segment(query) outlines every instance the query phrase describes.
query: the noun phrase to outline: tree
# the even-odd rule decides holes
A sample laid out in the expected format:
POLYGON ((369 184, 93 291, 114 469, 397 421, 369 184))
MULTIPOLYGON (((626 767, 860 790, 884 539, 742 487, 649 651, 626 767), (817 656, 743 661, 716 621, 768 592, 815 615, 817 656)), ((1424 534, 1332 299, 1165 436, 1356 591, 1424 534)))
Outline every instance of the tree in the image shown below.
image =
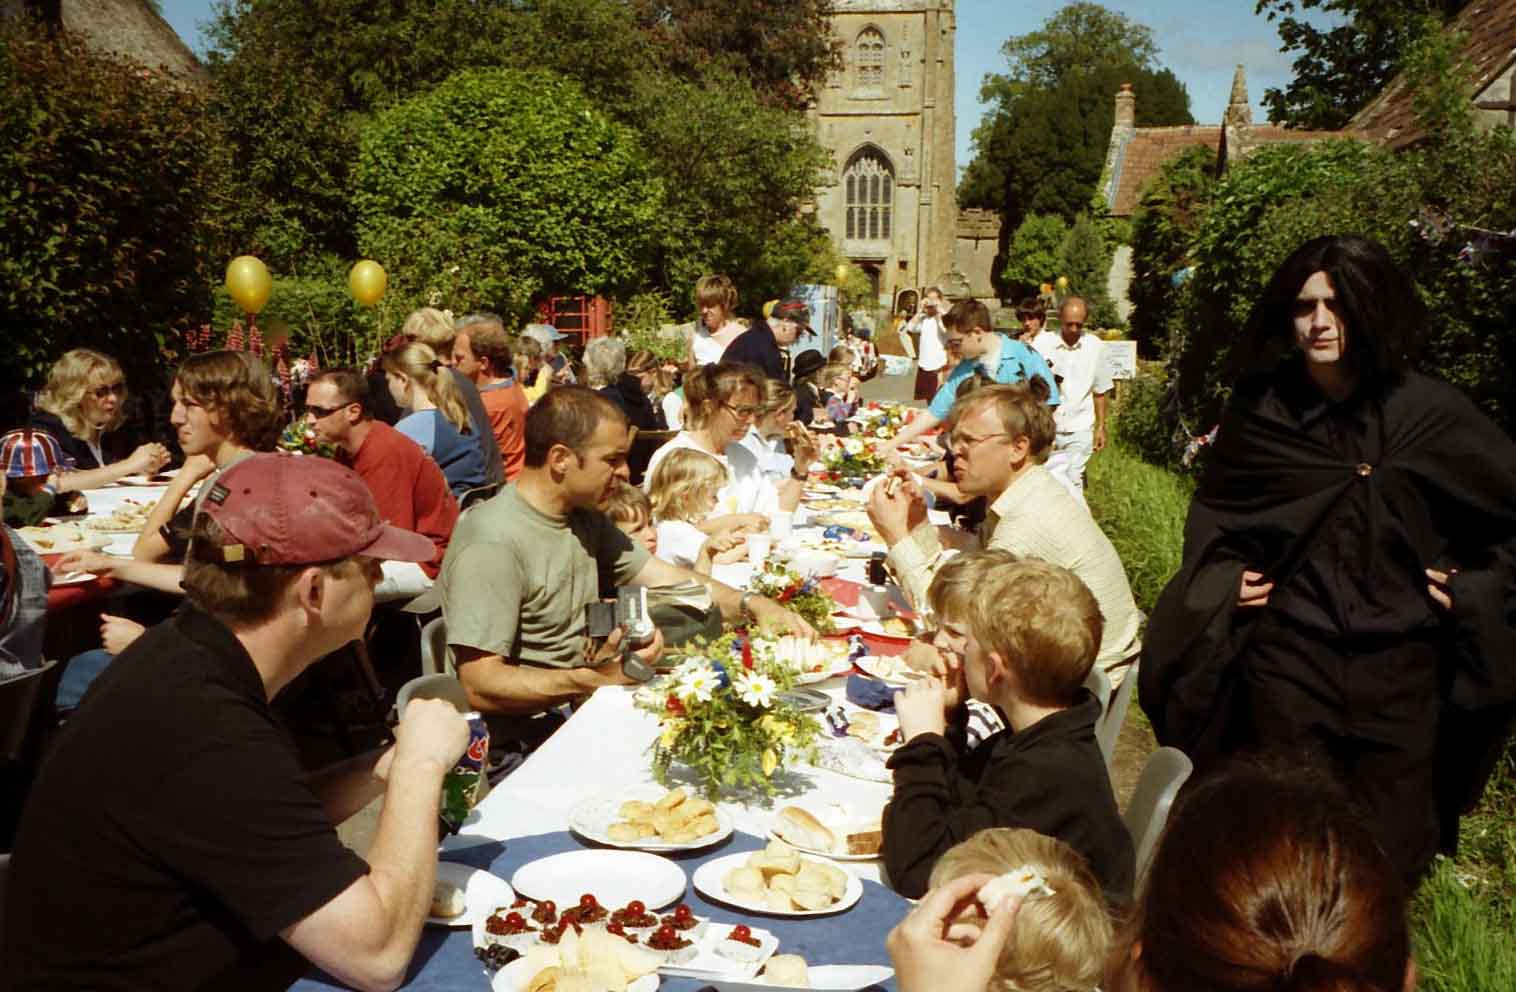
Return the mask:
POLYGON ((1068 278, 1068 293, 1082 297, 1088 306, 1087 323, 1091 328, 1108 328, 1121 326, 1122 322, 1110 299, 1108 284, 1111 256, 1099 226, 1086 214, 1081 213, 1069 229, 1060 248, 1060 274, 1068 278))
POLYGON ((547 73, 497 69, 462 72, 434 89, 380 114, 363 132, 352 182, 360 248, 390 269, 393 296, 406 305, 443 302, 456 308, 522 312, 535 292, 611 293, 644 284, 664 212, 664 193, 637 135, 598 112, 575 84, 547 73))
POLYGON ((1407 51, 1422 32, 1420 17, 1430 14, 1444 21, 1457 14, 1469 0, 1257 0, 1255 11, 1276 22, 1282 43, 1281 51, 1298 53, 1292 65, 1294 76, 1288 87, 1267 89, 1262 99, 1271 120, 1293 127, 1327 130, 1342 129, 1353 115, 1378 94, 1401 68, 1407 51), (1346 23, 1321 28, 1301 16, 1311 9, 1346 19, 1346 23))
POLYGON ((1068 225, 1057 215, 1034 215, 1027 217, 1017 228, 1011 238, 1003 278, 1013 287, 1018 298, 1034 294, 1041 283, 1055 280, 1062 263, 1062 250, 1068 234, 1068 225))
POLYGON ((1216 186, 1215 155, 1207 146, 1190 147, 1165 164, 1144 192, 1132 220, 1133 276, 1127 295, 1134 307, 1131 318, 1132 334, 1148 357, 1155 357, 1166 334, 1167 321, 1176 309, 1179 291, 1187 276, 1181 273, 1194 263, 1188 249, 1208 208, 1216 186))
POLYGON ((1008 39, 1001 48, 1010 63, 1007 75, 987 77, 985 86, 1052 89, 1070 75, 1098 65, 1123 64, 1141 68, 1151 68, 1158 56, 1151 29, 1096 3, 1074 2, 1067 5, 1045 21, 1038 30, 1008 39))

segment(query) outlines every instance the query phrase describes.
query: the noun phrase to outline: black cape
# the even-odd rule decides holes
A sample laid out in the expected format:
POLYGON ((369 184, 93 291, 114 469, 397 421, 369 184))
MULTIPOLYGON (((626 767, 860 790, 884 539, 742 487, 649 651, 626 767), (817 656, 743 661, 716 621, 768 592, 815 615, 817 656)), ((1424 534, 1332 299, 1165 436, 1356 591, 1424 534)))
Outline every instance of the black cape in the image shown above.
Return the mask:
POLYGON ((1235 608, 1243 568, 1259 569, 1280 589, 1296 572, 1314 535, 1339 510, 1357 500, 1371 526, 1361 567, 1424 585, 1422 567, 1457 567, 1450 585, 1455 611, 1437 622, 1452 670, 1445 702, 1451 709, 1439 746, 1445 808, 1466 809, 1475 802, 1508 730, 1516 696, 1516 445, 1455 388, 1415 373, 1400 376, 1379 394, 1359 401, 1377 434, 1378 461, 1350 464, 1303 430, 1298 413, 1305 375, 1297 358, 1270 373, 1244 381, 1234 393, 1186 521, 1183 563, 1154 606, 1139 672, 1139 698, 1161 744, 1179 746, 1201 765, 1224 752, 1241 655, 1256 613, 1235 608), (1389 548, 1411 551, 1412 562, 1387 554, 1389 548))

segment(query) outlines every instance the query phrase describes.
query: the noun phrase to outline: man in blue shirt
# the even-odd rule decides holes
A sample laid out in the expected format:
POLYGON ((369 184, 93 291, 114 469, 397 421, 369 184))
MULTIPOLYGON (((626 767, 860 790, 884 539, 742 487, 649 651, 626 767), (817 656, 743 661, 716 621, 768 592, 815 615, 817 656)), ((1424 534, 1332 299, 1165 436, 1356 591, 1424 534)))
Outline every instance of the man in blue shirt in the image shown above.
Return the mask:
POLYGON ((947 346, 962 356, 931 400, 925 413, 916 416, 884 448, 887 455, 935 427, 946 418, 956 399, 958 389, 964 381, 981 372, 996 383, 1011 384, 1035 377, 1041 377, 1049 388, 1048 405, 1053 406, 1060 402, 1060 396, 1053 374, 1042 357, 1033 349, 1020 341, 994 330, 987 306, 975 300, 965 300, 954 303, 944 319, 947 346))

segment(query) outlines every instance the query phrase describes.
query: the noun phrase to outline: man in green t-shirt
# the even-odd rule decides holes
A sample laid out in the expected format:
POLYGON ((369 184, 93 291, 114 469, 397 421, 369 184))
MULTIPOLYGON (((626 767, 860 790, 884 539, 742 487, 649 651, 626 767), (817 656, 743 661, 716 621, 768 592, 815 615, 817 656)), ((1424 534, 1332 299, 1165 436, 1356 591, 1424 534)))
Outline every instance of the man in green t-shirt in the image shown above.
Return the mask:
MULTIPOLYGON (((697 581, 708 587, 714 602, 728 621, 747 616, 755 622, 814 637, 806 622, 771 600, 741 591, 656 558, 621 532, 603 511, 616 480, 628 479, 627 456, 631 441, 625 413, 603 397, 583 387, 559 387, 534 404, 526 419, 524 466, 519 476, 495 497, 463 514, 452 536, 437 584, 459 676, 475 709, 489 713, 531 715, 586 696, 601 686, 635 682, 622 668, 619 632, 598 645, 588 637, 586 607, 599 600, 601 585, 665 586, 697 581)), ((635 654, 650 666, 663 652, 660 636, 635 654)))

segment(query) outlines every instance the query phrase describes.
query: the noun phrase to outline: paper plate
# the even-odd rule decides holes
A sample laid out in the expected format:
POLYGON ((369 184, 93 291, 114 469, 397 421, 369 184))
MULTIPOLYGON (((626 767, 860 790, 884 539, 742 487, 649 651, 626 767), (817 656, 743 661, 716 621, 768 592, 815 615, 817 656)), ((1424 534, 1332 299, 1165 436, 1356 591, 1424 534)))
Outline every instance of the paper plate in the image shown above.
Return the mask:
MULTIPOLYGON (((865 825, 862 819, 855 815, 846 807, 838 803, 799 802, 787 804, 804 809, 840 837, 850 827, 860 827, 865 825)), ((878 860, 882 855, 881 851, 871 854, 852 854, 831 849, 827 850, 805 846, 786 840, 785 842, 801 853, 813 855, 836 861, 865 861, 878 860)), ((770 827, 768 838, 783 840, 770 827)))
POLYGON ((742 852, 706 862, 697 869, 692 880, 696 890, 709 899, 753 913, 778 917, 805 917, 826 916, 845 912, 858 902, 862 895, 862 882, 848 872, 847 886, 841 899, 827 908, 818 910, 800 910, 794 909, 782 911, 769 908, 766 903, 755 903, 729 894, 722 881, 727 872, 745 866, 751 852, 742 852))
POLYGON ((865 655, 854 660, 854 664, 862 671, 872 677, 892 685, 905 686, 925 677, 923 673, 917 673, 897 657, 888 657, 873 655, 865 655))
POLYGON ((608 831, 612 824, 624 819, 619 812, 620 805, 630 800, 655 801, 668 791, 658 787, 629 788, 614 794, 589 798, 576 805, 570 813, 569 825, 576 833, 596 843, 622 849, 653 851, 674 851, 695 850, 711 846, 724 840, 733 833, 733 825, 729 816, 718 807, 714 810, 718 829, 686 843, 673 843, 655 836, 631 841, 618 841, 611 838, 608 831))
MULTIPOLYGON (((837 992, 855 992, 882 984, 894 976, 893 968, 877 965, 825 965, 808 967, 808 984, 805 988, 811 990, 833 990, 837 992)), ((728 979, 712 978, 710 983, 720 992, 802 992, 798 987, 773 985, 758 981, 741 981, 728 979)))
POLYGON ((463 914, 455 918, 428 916, 425 923, 447 927, 470 927, 478 920, 485 919, 498 908, 509 905, 517 898, 510 885, 503 879, 483 869, 448 861, 439 861, 437 867, 437 880, 448 882, 464 890, 466 908, 463 914))
MULTIPOLYGON (((521 957, 511 963, 497 972, 491 982, 492 992, 524 992, 536 972, 529 972, 530 965, 525 957, 521 957)), ((656 971, 634 981, 627 986, 627 992, 656 992, 660 985, 660 978, 656 971)))
POLYGON ((552 900, 563 907, 577 905, 583 893, 592 893, 603 906, 622 906, 634 899, 643 901, 649 910, 665 907, 679 900, 686 888, 686 878, 682 869, 672 861, 647 852, 620 850, 581 850, 566 852, 539 859, 522 866, 512 876, 511 885, 519 893, 535 900, 552 900))

